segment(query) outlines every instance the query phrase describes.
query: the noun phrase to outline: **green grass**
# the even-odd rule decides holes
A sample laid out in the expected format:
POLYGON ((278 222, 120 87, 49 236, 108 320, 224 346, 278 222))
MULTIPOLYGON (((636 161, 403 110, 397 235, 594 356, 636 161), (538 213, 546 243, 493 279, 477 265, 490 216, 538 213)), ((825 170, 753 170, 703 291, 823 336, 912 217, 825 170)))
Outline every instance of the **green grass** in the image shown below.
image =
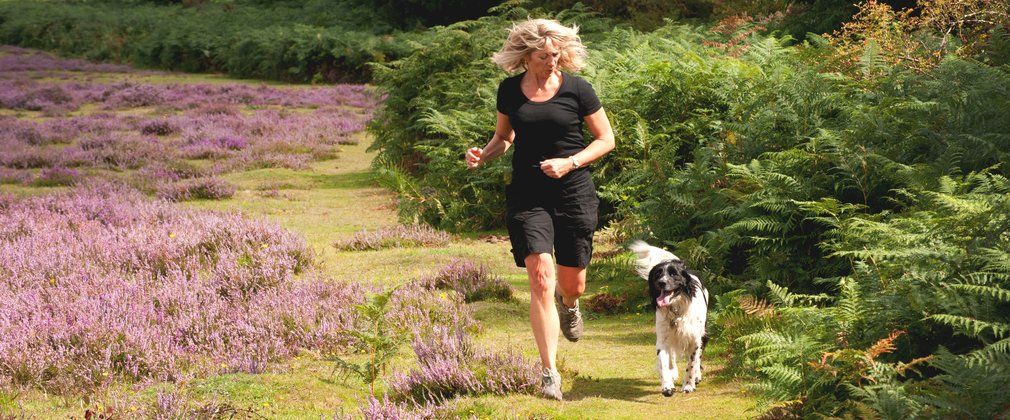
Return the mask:
MULTIPOLYGON (((319 271, 340 281, 390 285, 434 272, 453 259, 464 258, 482 263, 517 289, 515 302, 475 302, 475 315, 484 328, 477 341, 515 346, 531 359, 537 357, 527 319, 529 300, 525 271, 514 266, 507 241, 488 241, 475 234, 457 235, 448 246, 437 248, 405 248, 357 252, 336 251, 332 244, 363 229, 376 229, 396 224, 395 195, 375 185, 369 170, 372 155, 366 151, 370 139, 362 137, 360 144, 343 146, 336 159, 314 163, 309 170, 265 169, 228 174, 222 178, 238 187, 235 196, 229 200, 188 202, 183 205, 206 210, 240 212, 251 218, 267 218, 303 236, 315 253, 319 271)), ((652 313, 638 313, 588 317, 585 334, 579 343, 560 342, 559 358, 566 401, 556 402, 526 395, 464 397, 456 403, 457 416, 491 418, 639 418, 668 417, 741 418, 756 415, 754 398, 742 393, 740 383, 721 374, 718 343, 706 350, 705 380, 696 393, 664 398, 660 393, 656 371, 652 313)), ((232 374, 139 386, 131 384, 114 385, 97 395, 57 397, 30 390, 15 394, 0 393, 0 414, 23 411, 41 418, 82 418, 86 409, 114 406, 123 413, 152 405, 160 392, 176 392, 195 404, 214 404, 239 410, 238 416, 289 419, 329 417, 339 413, 357 415, 359 399, 366 395, 368 386, 353 378, 344 380, 334 372, 334 364, 317 354, 307 352, 293 359, 271 366, 266 374, 232 374)), ((596 272, 590 267, 588 293, 596 293, 604 284, 595 275, 608 275, 614 268, 605 264, 596 272)), ((410 368, 414 358, 408 346, 403 346, 392 366, 403 369, 410 368)), ((0 185, 0 190, 22 195, 47 192, 53 189, 0 185)), ((204 82, 214 76, 187 77, 172 75, 180 82, 204 82)), ((635 288, 632 283, 608 286, 609 290, 635 288)), ((614 247, 610 244, 600 243, 601 250, 614 247)))

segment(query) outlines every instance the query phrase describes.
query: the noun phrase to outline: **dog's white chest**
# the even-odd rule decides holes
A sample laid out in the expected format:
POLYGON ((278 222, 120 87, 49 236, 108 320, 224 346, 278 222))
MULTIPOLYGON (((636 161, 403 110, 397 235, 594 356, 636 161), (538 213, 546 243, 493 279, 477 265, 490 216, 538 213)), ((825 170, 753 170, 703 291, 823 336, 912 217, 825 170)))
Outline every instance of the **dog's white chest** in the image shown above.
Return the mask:
POLYGON ((697 305, 701 299, 683 300, 680 299, 667 307, 656 310, 656 325, 657 341, 675 348, 685 348, 687 344, 695 342, 704 334, 705 317, 706 313, 703 307, 693 308, 692 305, 697 305))

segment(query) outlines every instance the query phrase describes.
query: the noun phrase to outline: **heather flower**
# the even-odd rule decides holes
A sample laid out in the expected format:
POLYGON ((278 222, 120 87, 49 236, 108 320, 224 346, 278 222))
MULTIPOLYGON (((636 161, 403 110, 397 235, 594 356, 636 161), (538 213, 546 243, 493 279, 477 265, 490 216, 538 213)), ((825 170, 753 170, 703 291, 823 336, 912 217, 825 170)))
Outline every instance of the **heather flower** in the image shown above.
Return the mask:
POLYGON ((30 172, 14 169, 0 167, 0 184, 21 184, 29 182, 32 178, 30 172))
POLYGON ((157 192, 158 197, 171 201, 182 201, 203 199, 218 200, 229 198, 233 196, 236 190, 234 186, 224 181, 217 178, 199 178, 163 185, 157 192))
POLYGON ((77 147, 90 155, 92 163, 97 166, 120 170, 127 169, 137 169, 149 162, 171 158, 171 149, 153 137, 139 137, 134 134, 122 135, 86 136, 80 140, 77 147))
POLYGON ((414 225, 410 226, 396 225, 396 226, 373 231, 364 230, 354 234, 351 238, 339 241, 334 244, 337 249, 347 251, 375 250, 396 247, 434 247, 445 246, 450 240, 449 234, 426 225, 414 225))
POLYGON ((161 419, 176 418, 181 418, 185 416, 188 410, 189 403, 185 397, 176 392, 170 391, 169 392, 159 391, 153 404, 151 416, 161 419))
POLYGON ((174 121, 167 119, 158 119, 156 120, 149 120, 144 122, 140 128, 140 133, 147 135, 153 135, 164 136, 173 134, 179 131, 179 127, 174 121))
POLYGON ((418 367, 410 372, 396 372, 390 382, 390 389, 397 398, 420 400, 443 400, 460 395, 520 393, 530 392, 539 381, 535 363, 523 357, 516 350, 500 350, 478 346, 466 332, 452 325, 433 325, 431 333, 424 336, 416 336, 412 346, 417 357, 418 367))
POLYGON ((462 294, 453 291, 429 290, 423 288, 423 284, 415 280, 402 285, 392 294, 390 307, 395 308, 386 315, 392 325, 398 325, 404 332, 424 335, 434 325, 453 325, 461 329, 472 332, 479 332, 480 324, 475 320, 472 307, 466 305, 462 294))
POLYGON ((302 240, 272 224, 246 220, 238 215, 195 211, 152 200, 122 186, 86 182, 67 192, 17 200, 5 198, 0 218, 0 310, 0 375, 13 387, 29 386, 60 394, 104 387, 113 382, 150 380, 175 381, 203 373, 219 372, 222 362, 235 371, 263 372, 271 362, 297 354, 301 349, 340 352, 350 344, 342 332, 354 325, 353 305, 363 300, 361 287, 309 276, 296 282, 294 276, 312 266, 312 254, 302 240))
POLYGON ((226 104, 211 104, 200 108, 193 113, 194 115, 215 116, 221 115, 234 116, 240 115, 240 112, 233 106, 226 104))
POLYGON ((167 189, 185 179, 201 178, 207 175, 204 170, 189 163, 184 161, 169 161, 167 162, 154 162, 147 165, 138 170, 130 179, 130 184, 139 190, 154 194, 167 189))
POLYGON ((235 135, 224 135, 224 136, 217 138, 216 142, 226 149, 231 150, 240 150, 245 149, 248 145, 247 141, 243 137, 235 135))
POLYGON ((146 84, 137 84, 130 82, 123 82, 107 86, 105 91, 100 95, 105 109, 117 109, 143 107, 161 104, 165 101, 166 91, 165 87, 146 84))
MULTIPOLYGON (((454 404, 441 401, 428 401, 420 403, 414 401, 406 402, 391 401, 388 395, 383 395, 381 400, 374 396, 369 396, 362 402, 358 402, 362 417, 366 419, 400 419, 404 420, 441 419, 452 417, 454 404)), ((339 412, 334 418, 353 418, 342 416, 339 412)))
POLYGON ((465 297, 466 302, 471 302, 491 299, 505 301, 511 300, 513 292, 511 286, 500 277, 491 275, 486 267, 464 260, 454 260, 441 269, 434 275, 422 278, 420 281, 423 287, 454 290, 465 297))
MULTIPOLYGON (((208 174, 272 167, 306 170, 312 162, 337 157, 339 144, 353 143, 371 115, 378 99, 362 86, 342 85, 327 87, 278 87, 237 84, 147 84, 135 81, 100 82, 67 80, 62 82, 40 81, 23 72, 39 69, 61 70, 60 63, 65 63, 66 70, 90 68, 95 72, 99 69, 81 61, 62 60, 28 51, 15 53, 17 60, 0 60, 0 68, 6 63, 10 71, 0 78, 0 106, 19 109, 35 109, 61 117, 38 121, 20 120, 11 116, 0 116, 0 166, 19 169, 62 167, 95 167, 117 171, 137 169, 179 159, 206 159, 214 161, 208 174), (78 109, 82 104, 97 104, 99 109, 119 110, 157 106, 158 117, 148 117, 146 112, 122 114, 100 113, 84 116, 65 116, 66 111, 78 109), (56 144, 68 146, 58 148, 42 147, 56 144), (293 108, 312 108, 310 113, 293 108)), ((142 180, 136 182, 146 190, 157 190, 142 180)))
POLYGON ((0 166, 11 168, 25 169, 40 168, 46 168, 50 167, 59 160, 59 151, 51 148, 34 148, 12 145, 5 145, 4 150, 0 151, 0 166))
POLYGON ((4 121, 0 128, 0 135, 8 142, 14 141, 30 145, 38 145, 45 144, 43 134, 36 124, 26 121, 14 120, 16 121, 4 121))
POLYGON ((0 80, 0 106, 11 109, 21 109, 35 111, 56 107, 72 109, 79 107, 72 94, 59 85, 51 84, 42 84, 34 81, 6 80, 0 80))
POLYGON ((231 155, 230 151, 221 147, 221 145, 208 139, 199 139, 191 142, 179 150, 179 157, 186 159, 207 159, 214 160, 226 158, 231 155))
POLYGON ((43 169, 38 177, 31 183, 36 186, 45 186, 49 187, 58 186, 67 186, 75 184, 81 176, 76 169, 61 167, 55 167, 43 169))
POLYGON ((58 58, 44 52, 12 46, 0 46, 0 69, 0 73, 35 71, 64 71, 87 72, 120 73, 126 73, 134 71, 128 66, 110 64, 92 63, 78 59, 68 59, 58 58))

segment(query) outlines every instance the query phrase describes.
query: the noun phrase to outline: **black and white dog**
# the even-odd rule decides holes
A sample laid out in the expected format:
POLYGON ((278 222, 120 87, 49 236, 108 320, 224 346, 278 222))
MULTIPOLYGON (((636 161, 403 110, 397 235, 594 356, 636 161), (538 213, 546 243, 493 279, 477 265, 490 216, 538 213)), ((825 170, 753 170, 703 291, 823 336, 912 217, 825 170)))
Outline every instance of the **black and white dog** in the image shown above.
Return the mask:
POLYGON ((648 282, 649 290, 656 313, 656 336, 657 362, 663 395, 669 397, 675 392, 674 382, 678 378, 677 357, 684 354, 688 360, 685 378, 681 390, 686 393, 694 391, 702 378, 701 354, 707 340, 706 327, 708 303, 708 292, 698 277, 688 272, 686 265, 674 254, 641 241, 635 241, 628 248, 637 254, 637 273, 648 282))

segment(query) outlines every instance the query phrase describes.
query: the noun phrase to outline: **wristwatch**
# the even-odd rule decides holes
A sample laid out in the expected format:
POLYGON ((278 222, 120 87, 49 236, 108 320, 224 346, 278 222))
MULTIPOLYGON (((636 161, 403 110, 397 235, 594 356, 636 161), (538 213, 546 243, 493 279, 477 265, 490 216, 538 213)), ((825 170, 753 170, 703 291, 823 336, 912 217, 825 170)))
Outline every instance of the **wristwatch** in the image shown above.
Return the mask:
POLYGON ((581 167, 581 166, 580 162, 576 159, 574 155, 573 155, 569 157, 571 158, 570 159, 573 164, 574 168, 577 169, 581 167))

